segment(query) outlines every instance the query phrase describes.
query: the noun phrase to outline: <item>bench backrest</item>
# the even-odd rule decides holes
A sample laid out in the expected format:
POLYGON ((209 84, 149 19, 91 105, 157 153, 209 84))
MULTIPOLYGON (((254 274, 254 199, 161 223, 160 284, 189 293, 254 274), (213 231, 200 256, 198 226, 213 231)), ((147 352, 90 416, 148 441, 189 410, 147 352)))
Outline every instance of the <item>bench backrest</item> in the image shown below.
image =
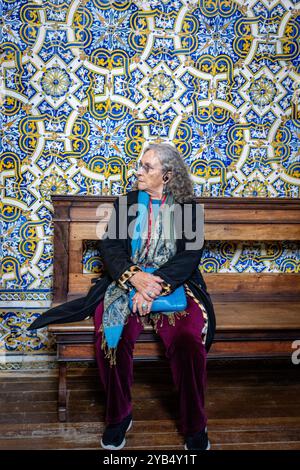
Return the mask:
MULTIPOLYGON (((115 196, 53 196, 54 214, 54 294, 53 303, 58 304, 85 294, 89 289, 91 281, 95 274, 83 273, 83 256, 85 241, 90 240, 97 240, 103 233, 110 216, 115 196)), ((198 203, 204 204, 205 218, 205 242, 225 241, 232 242, 258 242, 262 241, 275 242, 289 241, 300 242, 300 201, 295 199, 274 198, 267 200, 263 198, 197 198, 198 203)), ((204 278, 213 300, 228 300, 232 301, 253 300, 273 301, 280 300, 300 300, 300 266, 297 271, 273 273, 269 272, 238 273, 202 272, 204 278)))

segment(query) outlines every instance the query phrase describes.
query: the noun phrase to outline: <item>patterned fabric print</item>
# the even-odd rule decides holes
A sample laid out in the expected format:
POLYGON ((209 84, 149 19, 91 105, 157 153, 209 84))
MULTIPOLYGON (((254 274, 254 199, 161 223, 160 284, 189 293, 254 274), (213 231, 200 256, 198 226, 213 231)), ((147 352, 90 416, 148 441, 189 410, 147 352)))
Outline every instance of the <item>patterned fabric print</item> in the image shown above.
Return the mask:
POLYGON ((188 295, 193 298, 193 299, 199 306, 202 311, 204 319, 204 326, 202 332, 202 343, 205 344, 206 340, 207 333, 208 329, 208 314, 204 306, 195 296, 187 284, 184 284, 185 289, 187 294, 188 295))
POLYGON ((127 295, 122 288, 118 287, 117 282, 113 281, 106 290, 104 297, 104 313, 103 317, 106 316, 106 324, 109 324, 111 326, 115 326, 119 324, 120 318, 120 314, 124 323, 128 315, 128 308, 124 308, 128 303, 128 299, 127 295), (113 308, 108 308, 113 304, 114 304, 113 308))
POLYGON ((172 289, 171 290, 171 285, 165 281, 164 281, 160 284, 162 287, 162 291, 160 295, 167 295, 171 293, 172 289))
POLYGON ((118 282, 119 286, 123 288, 128 291, 130 288, 130 284, 128 284, 129 279, 136 273, 139 272, 143 271, 142 270, 139 266, 133 265, 135 266, 132 266, 125 271, 124 271, 120 277, 117 282, 118 282))
POLYGON ((142 243, 139 251, 138 249, 132 259, 134 263, 143 264, 147 264, 158 268, 176 254, 176 249, 175 234, 172 233, 171 226, 174 220, 174 215, 171 210, 170 219, 168 217, 168 209, 166 210, 169 206, 171 207, 173 203, 173 196, 169 193, 164 205, 160 207, 160 209, 156 218, 152 217, 151 241, 148 254, 146 244, 147 244, 148 220, 146 220, 142 237, 142 243))

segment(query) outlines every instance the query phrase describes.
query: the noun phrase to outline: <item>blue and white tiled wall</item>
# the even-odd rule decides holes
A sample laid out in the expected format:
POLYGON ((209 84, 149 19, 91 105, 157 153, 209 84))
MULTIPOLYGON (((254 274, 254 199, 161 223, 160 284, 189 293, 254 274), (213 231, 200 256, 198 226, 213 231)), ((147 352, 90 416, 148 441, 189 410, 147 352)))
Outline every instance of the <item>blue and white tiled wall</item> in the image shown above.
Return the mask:
MULTIPOLYGON (((300 1, 155 0, 118 1, 98 0, 1 0, 0 96, 1 194, 1 279, 0 368, 13 367, 13 363, 54 357, 53 342, 44 331, 27 334, 26 326, 50 305, 52 290, 52 194, 121 194, 131 189, 135 179, 135 166, 147 142, 168 141, 177 146, 191 171, 196 195, 208 197, 262 197, 299 198, 300 176, 300 63, 299 59, 300 1)), ((201 268, 202 272, 299 272, 299 243, 243 243, 207 243, 201 268)), ((91 242, 84 253, 84 270, 98 272, 97 255, 91 242)))

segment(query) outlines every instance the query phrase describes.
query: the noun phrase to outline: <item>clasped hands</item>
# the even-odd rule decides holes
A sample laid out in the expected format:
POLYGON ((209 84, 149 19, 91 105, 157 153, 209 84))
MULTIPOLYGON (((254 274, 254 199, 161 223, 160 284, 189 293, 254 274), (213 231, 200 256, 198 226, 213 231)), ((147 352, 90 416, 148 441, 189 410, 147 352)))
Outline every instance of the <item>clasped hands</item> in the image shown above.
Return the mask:
POLYGON ((133 297, 133 311, 134 313, 138 311, 141 316, 147 315, 151 311, 151 307, 153 300, 161 294, 162 290, 161 283, 165 281, 160 277, 153 274, 142 271, 134 274, 130 279, 130 283, 135 287, 136 291, 135 295, 133 297))

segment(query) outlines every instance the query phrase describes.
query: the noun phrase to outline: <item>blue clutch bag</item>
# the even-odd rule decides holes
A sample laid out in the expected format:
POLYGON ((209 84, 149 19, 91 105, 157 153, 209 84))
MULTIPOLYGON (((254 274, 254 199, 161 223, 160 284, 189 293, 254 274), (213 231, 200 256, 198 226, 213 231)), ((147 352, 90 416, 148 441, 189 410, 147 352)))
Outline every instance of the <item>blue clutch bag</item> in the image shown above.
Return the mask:
MULTIPOLYGON (((157 297, 152 303, 151 308, 151 312, 157 312, 164 311, 162 312, 175 311, 179 311, 184 310, 187 306, 187 300, 185 290, 183 285, 181 285, 171 293, 167 295, 157 297)), ((136 292, 136 288, 132 288, 128 295, 129 299, 129 307, 132 311, 133 307, 133 303, 132 299, 136 292)), ((141 269, 146 272, 153 272, 158 268, 147 266, 149 267, 141 266, 141 269)))

